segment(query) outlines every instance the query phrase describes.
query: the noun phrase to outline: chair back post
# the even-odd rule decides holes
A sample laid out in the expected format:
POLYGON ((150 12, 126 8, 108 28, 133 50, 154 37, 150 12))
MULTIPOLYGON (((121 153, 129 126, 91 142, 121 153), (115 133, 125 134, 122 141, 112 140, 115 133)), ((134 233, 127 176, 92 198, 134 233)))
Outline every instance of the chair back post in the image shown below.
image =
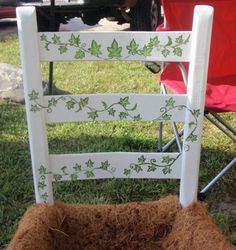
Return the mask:
POLYGON ((207 77, 210 46, 211 35, 213 15, 213 8, 209 6, 195 6, 192 31, 192 41, 190 59, 188 80, 187 89, 188 102, 187 107, 188 111, 186 117, 184 134, 183 151, 180 191, 180 202, 183 208, 197 200, 198 182, 198 176, 200 160, 202 126, 204 112, 205 96, 207 77))
POLYGON ((45 201, 49 204, 53 203, 52 183, 50 179, 52 174, 47 173, 49 166, 48 148, 45 120, 45 116, 43 111, 36 112, 37 106, 32 105, 30 101, 34 100, 42 104, 43 88, 41 74, 40 60, 38 44, 37 29, 36 11, 34 7, 22 7, 17 9, 18 31, 20 43, 21 60, 24 80, 24 91, 28 126, 31 155, 33 174, 35 189, 35 195, 37 204, 45 201), (45 186, 44 189, 48 191, 41 194, 39 193, 40 185, 45 186), (43 180, 39 180, 43 175, 43 180))

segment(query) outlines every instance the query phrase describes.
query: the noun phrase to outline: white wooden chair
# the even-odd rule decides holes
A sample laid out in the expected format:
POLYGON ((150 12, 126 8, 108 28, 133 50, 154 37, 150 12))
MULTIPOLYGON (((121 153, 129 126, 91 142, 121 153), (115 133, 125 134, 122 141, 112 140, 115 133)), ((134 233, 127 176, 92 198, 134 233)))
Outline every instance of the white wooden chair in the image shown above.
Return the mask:
POLYGON ((180 203, 184 207, 197 200, 198 177, 200 157, 202 123, 204 111, 205 93, 212 23, 213 9, 208 6, 197 6, 195 10, 192 31, 176 32, 96 32, 92 31, 78 32, 45 32, 41 33, 37 31, 36 12, 34 7, 23 7, 17 8, 17 18, 24 82, 24 88, 33 171, 36 202, 54 204, 53 196, 52 181, 68 181, 78 179, 135 178, 155 178, 180 179, 180 203), (43 91, 40 63, 46 61, 79 61, 81 60, 134 61, 145 61, 178 62, 187 61, 191 64, 188 76, 188 89, 186 95, 132 94, 96 94, 44 96, 43 91), (184 149, 182 153, 132 152, 86 153, 80 154, 67 154, 53 155, 49 154, 46 126, 48 123, 115 120, 131 120, 177 122, 181 121, 185 122, 183 145, 184 149))

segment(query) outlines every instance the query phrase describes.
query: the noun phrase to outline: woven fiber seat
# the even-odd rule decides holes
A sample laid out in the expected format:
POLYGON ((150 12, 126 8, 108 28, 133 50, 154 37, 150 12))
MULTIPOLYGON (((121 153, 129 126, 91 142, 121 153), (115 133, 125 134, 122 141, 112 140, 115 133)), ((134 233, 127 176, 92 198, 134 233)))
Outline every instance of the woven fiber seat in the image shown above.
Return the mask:
POLYGON ((232 249, 216 225, 213 221, 206 208, 202 203, 196 203, 186 208, 182 209, 176 196, 169 196, 156 201, 148 202, 131 203, 119 205, 71 205, 60 203, 56 203, 52 206, 44 205, 35 205, 28 210, 21 221, 20 226, 8 250, 26 249, 45 250, 57 249, 64 250, 69 249, 74 250, 91 249, 141 249, 146 250, 163 249, 177 249, 181 250, 188 249, 232 249))

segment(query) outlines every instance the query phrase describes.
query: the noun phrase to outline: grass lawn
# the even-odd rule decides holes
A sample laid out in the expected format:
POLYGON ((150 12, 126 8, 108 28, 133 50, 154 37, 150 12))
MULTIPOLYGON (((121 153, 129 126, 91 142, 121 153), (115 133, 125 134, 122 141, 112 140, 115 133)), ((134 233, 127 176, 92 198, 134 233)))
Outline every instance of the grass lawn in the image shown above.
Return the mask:
MULTIPOLYGON (((4 249, 10 240, 20 219, 26 210, 34 201, 34 196, 26 120, 24 105, 15 103, 9 100, 0 101, 0 236, 0 249, 4 249)), ((122 150, 126 151, 133 150, 154 151, 157 147, 157 123, 153 122, 146 123, 140 122, 97 122, 78 124, 72 123, 48 126, 49 143, 50 152, 59 153, 65 150, 70 153, 81 152, 122 150)), ((149 73, 142 64, 134 63, 112 63, 106 62, 98 63, 55 63, 55 79, 56 91, 61 91, 67 93, 127 92, 141 92, 153 93, 159 90, 157 77, 149 73)), ((178 193, 178 181, 109 180, 111 181, 88 181, 61 183, 54 185, 56 199, 68 202, 94 203, 122 203, 130 201, 153 200, 165 195, 178 193)), ((236 246, 236 169, 234 168, 227 174, 209 191, 206 201, 213 216, 231 242, 236 246)), ((201 160, 199 189, 205 186, 213 176, 228 162, 236 155, 235 145, 215 127, 205 120, 204 126, 202 156, 201 160)), ((6 63, 20 65, 18 43, 17 36, 0 38, 0 63, 6 63)), ((236 127, 236 115, 232 113, 222 115, 226 120, 236 127)), ((170 126, 166 126, 164 139, 168 140, 171 136, 170 126)), ((45 79, 47 79, 47 65, 43 64, 42 68, 45 79)))

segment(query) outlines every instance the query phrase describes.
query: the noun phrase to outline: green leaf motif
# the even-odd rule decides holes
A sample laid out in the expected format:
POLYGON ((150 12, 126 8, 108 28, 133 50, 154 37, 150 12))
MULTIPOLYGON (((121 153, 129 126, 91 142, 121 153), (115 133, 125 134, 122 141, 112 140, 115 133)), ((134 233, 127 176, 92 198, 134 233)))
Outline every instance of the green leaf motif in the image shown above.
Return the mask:
POLYGON ((75 101, 71 99, 72 100, 67 101, 66 104, 66 108, 69 110, 73 109, 76 103, 75 101))
POLYGON ((101 162, 101 164, 100 168, 104 170, 109 170, 107 169, 111 166, 110 165, 108 161, 107 159, 105 162, 101 162))
POLYGON ((31 105, 31 110, 29 110, 35 113, 41 110, 38 106, 39 105, 31 105))
POLYGON ((46 186, 45 182, 42 181, 41 183, 39 180, 38 185, 38 189, 39 189, 43 190, 46 186))
POLYGON ((188 136, 186 140, 189 141, 193 142, 197 141, 197 135, 192 134, 188 136))
POLYGON ((129 169, 124 169, 123 175, 124 174, 126 176, 130 176, 131 174, 131 170, 129 169))
POLYGON ((75 59, 83 59, 85 56, 85 52, 83 50, 79 49, 76 53, 75 55, 75 59))
POLYGON ((42 165, 41 165, 38 170, 40 175, 44 175, 47 174, 46 171, 46 167, 45 167, 42 165))
POLYGON ((160 42, 157 36, 153 37, 155 38, 150 38, 149 46, 152 47, 159 47, 157 46, 161 43, 160 42))
POLYGON ((99 44, 94 40, 92 40, 91 47, 92 48, 87 49, 90 51, 91 55, 98 56, 102 54, 101 49, 101 45, 99 44))
POLYGON ((198 118, 199 117, 201 113, 199 109, 195 110, 193 110, 192 113, 195 118, 198 118))
POLYGON ((146 159, 143 155, 138 158, 138 163, 140 164, 144 164, 146 160, 146 159))
POLYGON ((112 46, 107 48, 107 49, 109 53, 109 58, 119 58, 121 57, 122 47, 119 47, 119 46, 116 40, 114 39, 111 45, 112 46))
POLYGON ((46 191, 45 193, 40 196, 46 204, 47 201, 49 196, 48 195, 46 191))
POLYGON ((74 46, 72 45, 79 46, 81 42, 80 40, 80 38, 79 34, 76 38, 74 34, 72 34, 69 40, 70 45, 74 46))
POLYGON ((81 165, 77 164, 73 167, 75 171, 76 172, 80 172, 82 169, 81 165))
POLYGON ((60 44, 61 43, 60 38, 60 36, 57 36, 55 33, 54 36, 52 38, 53 43, 56 44, 60 44))
POLYGON ((146 57, 151 56, 151 55, 153 48, 151 47, 149 47, 145 45, 142 50, 142 52, 141 52, 144 57, 146 57))
POLYGON ((93 111, 89 112, 88 113, 88 118, 93 120, 94 122, 98 116, 98 114, 96 110, 93 111))
POLYGON ((28 95, 30 99, 30 101, 35 101, 39 99, 39 92, 36 92, 35 90, 31 90, 33 91, 29 94, 28 95))
POLYGON ((143 171, 142 166, 138 164, 137 163, 134 167, 134 171, 137 173, 138 173, 142 171, 143 171))
POLYGON ((95 176, 94 172, 92 171, 94 170, 87 170, 86 169, 85 174, 87 178, 91 178, 95 176))
POLYGON ((183 35, 181 35, 175 39, 175 42, 179 44, 183 44, 184 42, 183 35))
POLYGON ((189 124, 189 128, 190 128, 195 125, 195 122, 190 122, 189 124))
POLYGON ((162 120, 167 121, 171 119, 172 115, 170 114, 164 113, 166 114, 162 114, 161 117, 162 120))
POLYGON ((57 103, 57 100, 53 97, 49 100, 48 101, 48 107, 53 107, 51 106, 56 107, 57 103))
POLYGON ((108 111, 108 114, 114 117, 116 112, 116 110, 112 108, 111 107, 108 111))
POLYGON ((120 112, 119 116, 120 120, 123 120, 127 118, 128 117, 128 113, 124 112, 120 112))
POLYGON ((125 108, 130 104, 129 99, 129 97, 124 97, 126 98, 120 98, 119 103, 119 104, 125 108))
POLYGON ((58 182, 56 181, 61 181, 62 179, 62 175, 58 174, 54 174, 53 176, 55 181, 58 182))
POLYGON ((175 47, 177 48, 174 48, 173 53, 175 55, 181 57, 182 55, 183 50, 179 47, 175 47))
POLYGON ((174 108, 175 100, 174 101, 173 97, 172 97, 166 101, 166 105, 164 105, 168 108, 174 108))
POLYGON ((47 36, 44 34, 43 33, 40 37, 40 40, 43 41, 47 41, 47 36))
POLYGON ((94 162, 90 159, 85 163, 88 169, 89 168, 93 168, 94 166, 94 162))
POLYGON ((61 47, 60 45, 58 49, 60 53, 61 54, 66 53, 68 49, 65 45, 61 45, 61 47))
POLYGON ((133 38, 132 40, 128 46, 126 47, 128 51, 128 54, 134 55, 137 54, 139 45, 140 44, 136 43, 136 42, 133 38))
POLYGON ((164 156, 162 159, 162 163, 165 163, 169 165, 169 164, 175 159, 170 157, 170 156, 164 156))
POLYGON ((161 51, 162 55, 166 58, 170 53, 170 52, 171 51, 166 48, 161 51))
POLYGON ((154 172, 158 169, 157 168, 156 166, 152 164, 153 165, 149 165, 148 168, 147 172, 154 172))
POLYGON ((170 174, 172 171, 171 167, 169 166, 167 166, 162 169, 164 170, 162 170, 164 175, 170 174))
POLYGON ((72 174, 71 173, 70 178, 72 181, 76 181, 78 178, 77 174, 72 174))
POLYGON ((80 98, 79 104, 81 107, 85 107, 87 104, 88 106, 89 98, 87 97, 85 98, 80 98))

